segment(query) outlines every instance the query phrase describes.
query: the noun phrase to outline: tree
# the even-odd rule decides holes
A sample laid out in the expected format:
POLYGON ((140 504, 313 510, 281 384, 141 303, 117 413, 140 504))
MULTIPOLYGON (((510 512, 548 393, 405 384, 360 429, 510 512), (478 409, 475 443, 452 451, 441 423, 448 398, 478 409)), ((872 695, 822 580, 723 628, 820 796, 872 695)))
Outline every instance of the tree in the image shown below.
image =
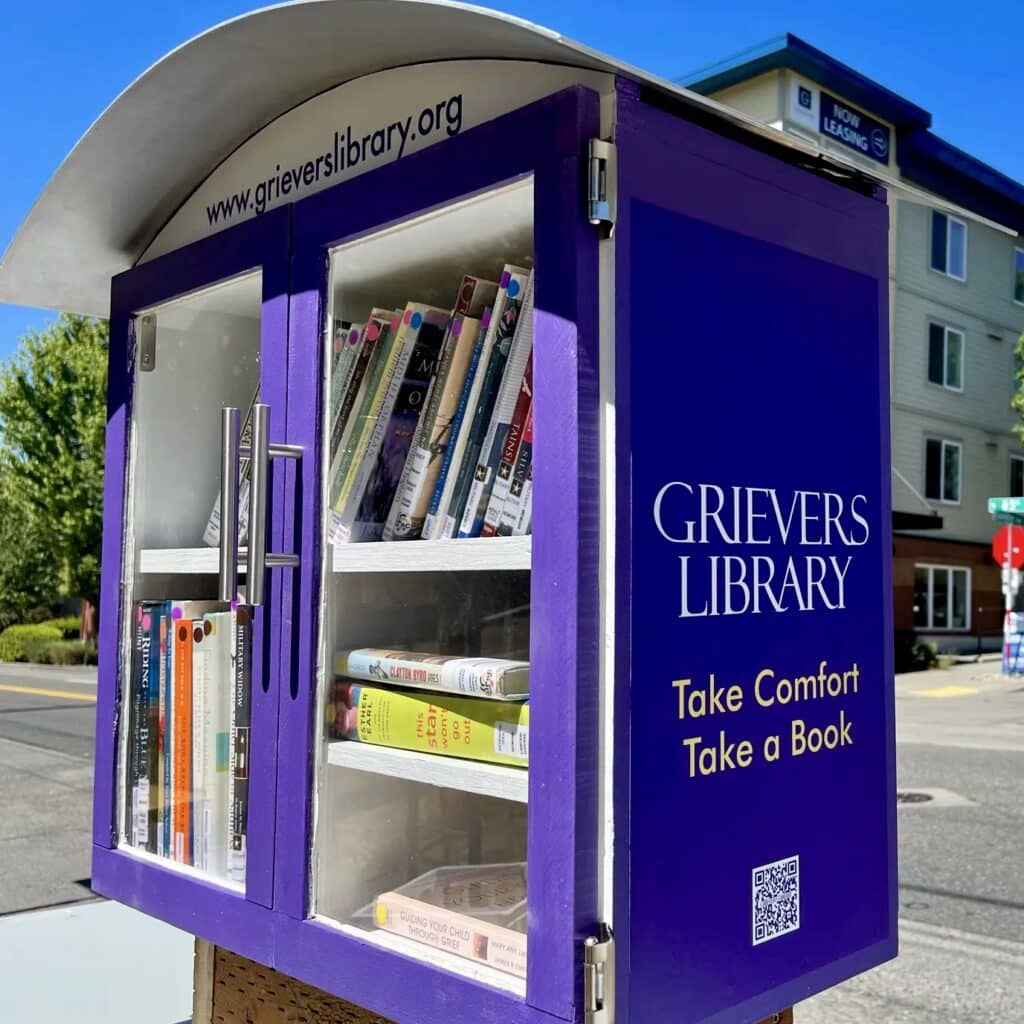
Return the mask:
POLYGON ((64 314, 40 332, 32 331, 22 337, 19 348, 0 373, 0 471, 8 509, 23 510, 25 560, 40 554, 50 562, 31 578, 40 584, 50 570, 60 594, 95 604, 98 595, 101 530, 108 333, 105 321, 64 314))
POLYGON ((32 613, 49 605, 59 590, 59 583, 45 531, 41 529, 34 512, 18 499, 12 488, 8 477, 0 475, 0 630, 12 624, 25 621, 32 613))

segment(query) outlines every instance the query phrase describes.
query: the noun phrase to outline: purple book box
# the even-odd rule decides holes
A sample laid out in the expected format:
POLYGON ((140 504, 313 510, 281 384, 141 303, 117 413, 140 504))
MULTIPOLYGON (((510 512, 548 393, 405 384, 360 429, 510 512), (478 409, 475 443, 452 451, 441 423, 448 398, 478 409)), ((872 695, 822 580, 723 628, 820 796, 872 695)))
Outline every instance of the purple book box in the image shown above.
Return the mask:
MULTIPOLYGON (((891 616, 886 193, 866 170, 517 19, 444 3, 286 4, 223 24, 176 50, 130 86, 87 132, 33 208, 0 269, 0 298, 111 317, 92 883, 98 892, 405 1024, 471 1021, 717 1024, 752 1022, 896 955, 896 863, 891 616), (325 523, 334 458, 324 451, 350 329, 337 326, 413 300, 451 307, 462 272, 498 279, 506 262, 533 267, 532 533, 520 536, 330 546, 325 523), (330 729, 332 654, 342 646, 442 651, 530 656, 529 769, 335 740, 330 729), (527 861, 526 977, 446 943, 374 927, 373 898, 437 867, 527 861), (247 679, 194 666, 190 706, 169 660, 142 678, 133 616, 139 601, 214 601, 240 592, 252 610, 247 679), (230 507, 249 490, 251 551, 210 547, 207 521, 219 490, 230 507), (216 767, 203 746, 206 727, 230 744, 216 767), (238 429, 258 389, 258 405, 238 450, 238 429)), ((184 603, 178 616, 199 619, 210 607, 184 603)))

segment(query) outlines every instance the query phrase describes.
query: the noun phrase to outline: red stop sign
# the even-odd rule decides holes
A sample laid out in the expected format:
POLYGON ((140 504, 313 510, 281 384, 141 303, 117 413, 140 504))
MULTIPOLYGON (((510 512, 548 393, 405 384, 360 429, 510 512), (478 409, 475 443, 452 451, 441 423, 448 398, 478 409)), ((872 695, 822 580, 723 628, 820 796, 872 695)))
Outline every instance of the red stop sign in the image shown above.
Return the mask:
POLYGON ((1024 527, 1013 525, 1005 525, 999 529, 993 537, 992 546, 993 557, 999 566, 1018 569, 1024 566, 1024 527))

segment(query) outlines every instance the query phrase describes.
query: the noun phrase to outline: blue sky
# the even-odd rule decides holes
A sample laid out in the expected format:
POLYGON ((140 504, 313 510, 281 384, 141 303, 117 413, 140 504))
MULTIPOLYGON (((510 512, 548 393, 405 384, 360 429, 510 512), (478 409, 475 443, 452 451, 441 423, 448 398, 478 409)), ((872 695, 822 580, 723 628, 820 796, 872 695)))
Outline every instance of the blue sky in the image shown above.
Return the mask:
MULTIPOLYGON (((785 0, 694 3, 647 0, 619 3, 608 0, 511 1, 491 5, 556 29, 573 38, 666 77, 675 77, 784 31, 793 32, 932 112, 935 132, 1019 180, 1024 180, 1024 132, 1019 121, 1023 81, 1019 46, 1024 34, 1024 5, 1017 0, 981 0, 971 6, 942 0, 844 4, 785 0)), ((79 136, 126 85, 166 52, 213 24, 259 5, 223 0, 178 0, 166 5, 124 0, 37 0, 4 4, 0 48, 0 247, 5 248, 39 192, 79 136)), ((0 358, 9 355, 26 326, 42 326, 53 313, 0 304, 0 358)))

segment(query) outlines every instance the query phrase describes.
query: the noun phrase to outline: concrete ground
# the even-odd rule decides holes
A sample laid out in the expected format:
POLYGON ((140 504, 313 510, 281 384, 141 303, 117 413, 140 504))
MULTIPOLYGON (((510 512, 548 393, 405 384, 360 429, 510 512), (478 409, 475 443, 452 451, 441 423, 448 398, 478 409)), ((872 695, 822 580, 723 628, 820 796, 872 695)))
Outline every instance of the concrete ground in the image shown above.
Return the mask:
POLYGON ((931 801, 901 803, 899 814, 901 948, 899 958, 797 1006, 796 1024, 851 1024, 874 1020, 888 1024, 1021 1024, 1024 1016, 1024 680, 999 677, 999 661, 991 660, 896 677, 899 792, 932 795, 931 801))

